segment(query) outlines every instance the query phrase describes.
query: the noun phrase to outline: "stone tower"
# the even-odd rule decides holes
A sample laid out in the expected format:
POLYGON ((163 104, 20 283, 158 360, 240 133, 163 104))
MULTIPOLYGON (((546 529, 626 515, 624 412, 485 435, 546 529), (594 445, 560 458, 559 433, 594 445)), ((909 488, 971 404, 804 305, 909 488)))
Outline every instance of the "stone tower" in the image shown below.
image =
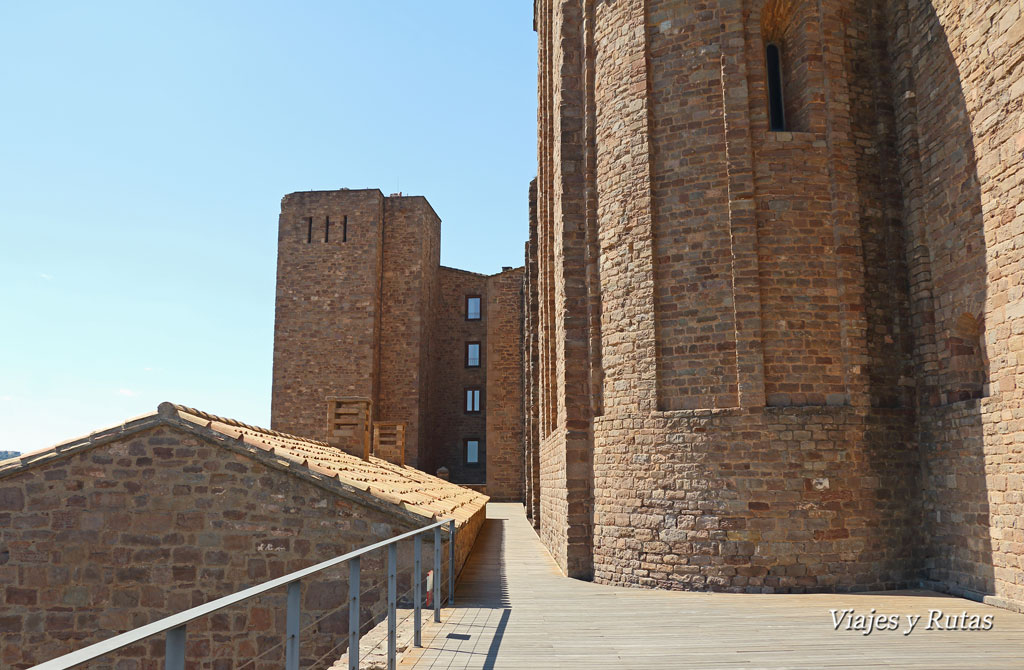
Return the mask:
POLYGON ((298 435, 327 439, 327 397, 356 397, 371 400, 371 419, 406 423, 405 461, 416 466, 424 428, 425 401, 421 402, 429 373, 430 320, 425 316, 432 313, 439 254, 440 220, 423 197, 386 197, 376 189, 292 193, 283 199, 280 214, 272 408, 272 428, 298 435))
POLYGON ((453 482, 475 486, 497 500, 521 500, 523 483, 520 318, 522 269, 507 268, 491 276, 440 266, 440 219, 424 197, 397 194, 385 197, 378 189, 297 192, 283 197, 280 215, 272 406, 273 429, 332 442, 361 455, 375 442, 368 435, 375 422, 385 423, 392 432, 401 424, 405 447, 393 460, 433 473, 445 466, 453 482))

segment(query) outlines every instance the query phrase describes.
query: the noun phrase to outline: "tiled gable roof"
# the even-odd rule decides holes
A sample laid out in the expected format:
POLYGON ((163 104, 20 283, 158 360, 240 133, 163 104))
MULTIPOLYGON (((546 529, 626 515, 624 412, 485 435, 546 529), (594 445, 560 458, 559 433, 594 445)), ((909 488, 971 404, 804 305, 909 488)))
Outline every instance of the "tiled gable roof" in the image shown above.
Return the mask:
POLYGON ((489 498, 484 495, 407 466, 399 466, 375 457, 367 461, 322 442, 253 426, 181 405, 162 403, 156 413, 142 416, 114 427, 46 449, 0 462, 0 478, 51 460, 69 455, 157 425, 170 425, 210 438, 284 470, 307 477, 333 488, 354 492, 405 513, 428 518, 454 518, 460 525, 481 509, 489 498))

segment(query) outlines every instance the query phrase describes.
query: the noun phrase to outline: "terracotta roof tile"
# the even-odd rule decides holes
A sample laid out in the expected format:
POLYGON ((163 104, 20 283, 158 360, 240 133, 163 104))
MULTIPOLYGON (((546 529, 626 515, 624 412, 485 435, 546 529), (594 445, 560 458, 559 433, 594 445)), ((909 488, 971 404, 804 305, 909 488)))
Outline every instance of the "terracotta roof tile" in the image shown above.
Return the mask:
POLYGON ((141 416, 119 425, 65 442, 61 444, 0 462, 0 476, 7 476, 21 470, 95 446, 137 431, 168 423, 188 427, 209 435, 210 431, 234 442, 235 446, 296 473, 304 472, 315 479, 330 479, 345 487, 372 496, 386 506, 394 506, 399 511, 429 518, 450 517, 461 523, 470 518, 487 503, 486 496, 407 466, 399 466, 372 456, 369 462, 324 443, 253 426, 184 406, 162 403, 157 413, 141 416))
POLYGON ((322 442, 252 426, 180 405, 172 405, 173 409, 181 419, 209 429, 273 454, 289 464, 306 468, 318 474, 338 479, 342 483, 370 494, 385 502, 425 517, 453 517, 458 522, 466 520, 483 507, 489 498, 481 494, 407 466, 401 466, 373 457, 367 461, 322 442))

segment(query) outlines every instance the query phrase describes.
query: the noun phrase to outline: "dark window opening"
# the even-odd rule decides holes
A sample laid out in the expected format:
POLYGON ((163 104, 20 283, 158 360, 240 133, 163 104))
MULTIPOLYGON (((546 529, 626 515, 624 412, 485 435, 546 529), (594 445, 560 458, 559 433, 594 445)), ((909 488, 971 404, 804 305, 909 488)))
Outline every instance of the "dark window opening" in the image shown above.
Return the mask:
POLYGON ((466 466, 480 466, 480 441, 476 438, 470 438, 465 440, 464 441, 464 462, 466 466))
POLYGON ((330 227, 331 223, 329 217, 326 217, 325 222, 325 227, 324 242, 327 243, 329 242, 329 235, 330 227))
POLYGON ((480 342, 470 342, 466 344, 466 367, 480 367, 480 342))
POLYGON ((780 48, 775 43, 768 43, 766 50, 766 58, 768 85, 769 101, 770 127, 772 131, 786 131, 784 99, 783 95, 782 60, 780 48))
POLYGON ((480 408, 481 390, 478 388, 467 388, 465 391, 465 413, 480 413, 480 408))
POLYGON ((466 296, 466 320, 481 320, 481 296, 466 296))
POLYGON ((305 220, 307 223, 307 243, 311 243, 312 239, 313 221, 313 217, 306 217, 305 220))
POLYGON ((342 229, 342 242, 347 242, 347 215, 343 216, 342 229))

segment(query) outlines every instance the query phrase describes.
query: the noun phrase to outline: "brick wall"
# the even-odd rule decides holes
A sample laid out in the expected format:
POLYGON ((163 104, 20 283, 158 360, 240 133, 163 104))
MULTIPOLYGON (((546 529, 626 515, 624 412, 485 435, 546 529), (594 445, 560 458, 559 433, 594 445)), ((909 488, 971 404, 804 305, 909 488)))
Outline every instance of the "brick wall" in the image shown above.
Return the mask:
MULTIPOLYGON (((25 668, 152 621, 422 525, 353 502, 304 479, 174 429, 158 427, 0 478, 0 660, 5 668, 25 668)), ((188 624, 188 656, 197 668, 235 668, 285 639, 285 593, 282 589, 188 624)), ((308 665, 347 637, 347 565, 311 578, 303 587, 302 627, 327 616, 302 636, 302 665, 308 665)), ((163 636, 157 636, 89 667, 162 668, 163 636)), ((363 590, 375 583, 384 584, 384 551, 362 559, 363 590)), ((482 512, 461 527, 456 543, 461 566, 482 521, 482 512)), ((382 591, 371 589, 362 599, 364 622, 383 613, 382 591)), ((410 587, 411 542, 400 551, 400 593, 410 587)), ((252 666, 258 670, 282 666, 284 648, 270 651, 252 666)))

